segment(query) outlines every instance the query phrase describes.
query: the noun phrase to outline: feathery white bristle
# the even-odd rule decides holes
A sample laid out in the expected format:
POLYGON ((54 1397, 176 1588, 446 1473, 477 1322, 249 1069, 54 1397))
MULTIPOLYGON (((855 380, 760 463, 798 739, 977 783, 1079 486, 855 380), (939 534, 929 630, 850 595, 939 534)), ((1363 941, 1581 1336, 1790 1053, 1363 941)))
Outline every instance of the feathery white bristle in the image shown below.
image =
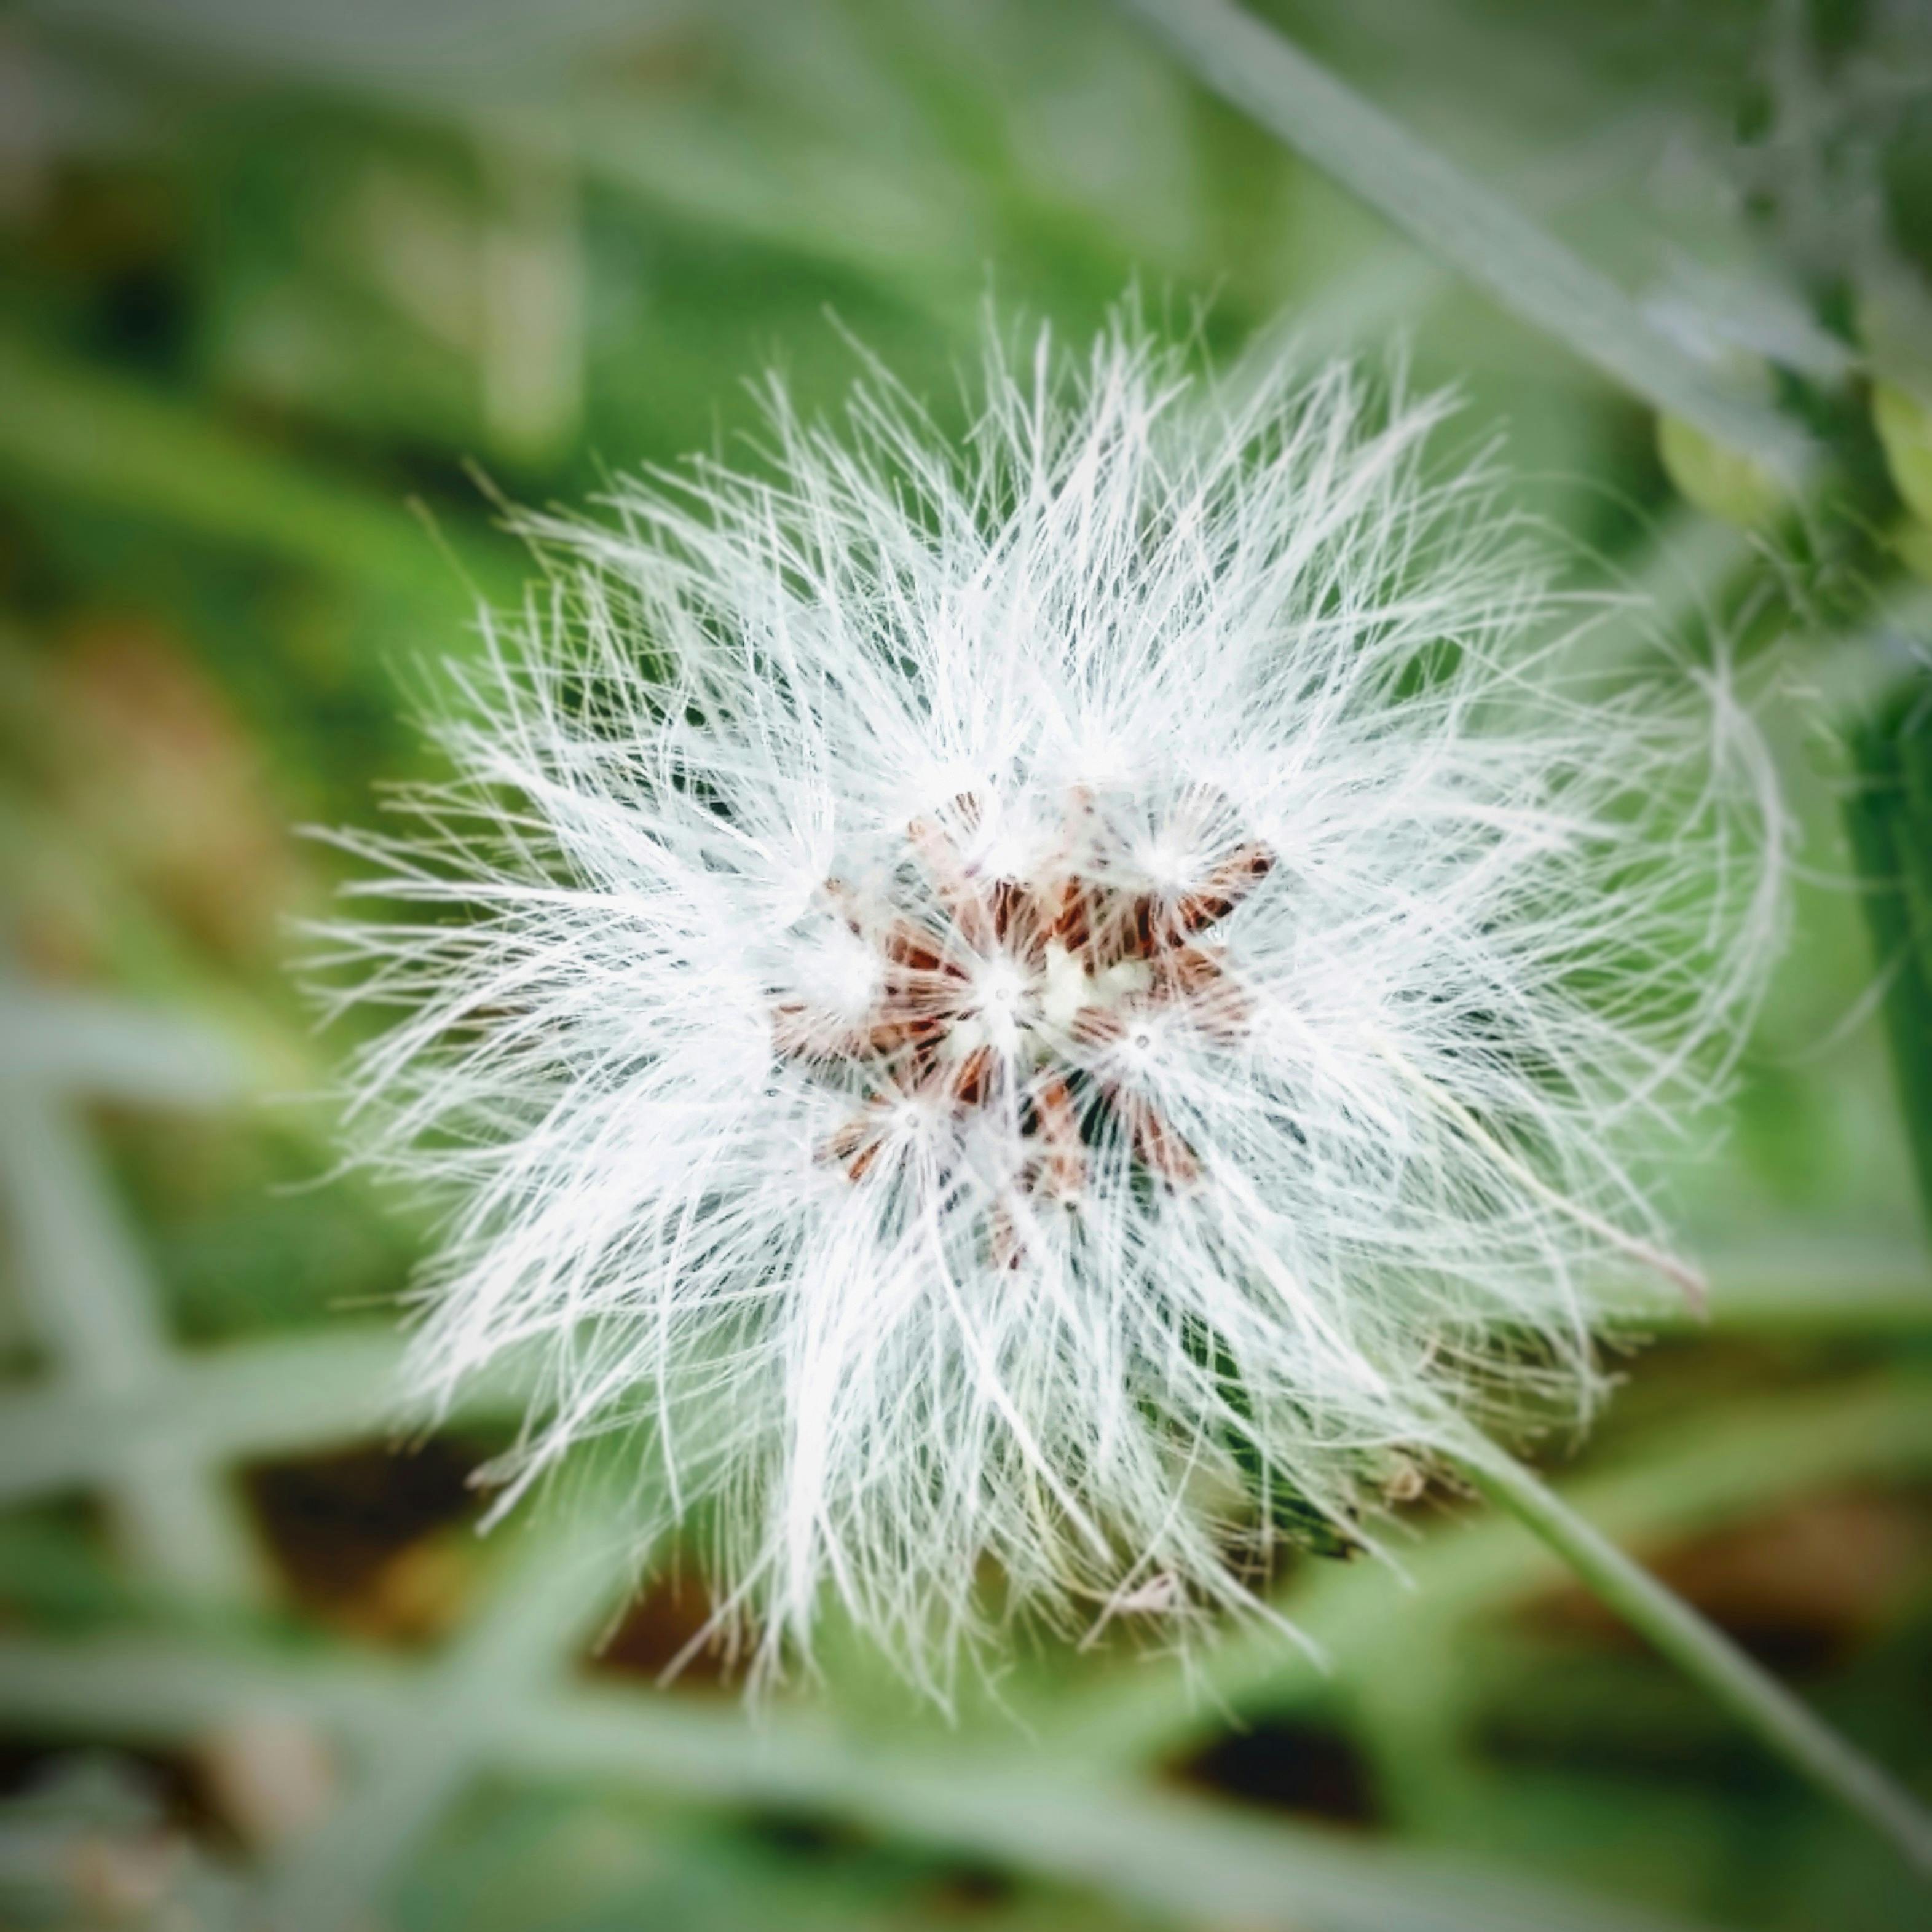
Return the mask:
POLYGON ((1430 481, 1424 451, 1442 406, 1382 400, 1347 368, 1269 382, 1236 404, 1124 322, 1080 362, 990 354, 980 416, 956 453, 883 377, 858 394, 844 436, 800 422, 774 388, 771 475, 705 467, 621 490, 606 520, 535 526, 556 568, 519 622, 498 627, 441 731, 457 772, 398 838, 346 840, 421 921, 334 928, 359 998, 401 1007, 354 1077, 371 1157, 452 1202, 414 1362, 445 1393, 507 1349, 535 1348, 545 1388, 511 1473, 526 1480, 592 1432, 626 1430, 663 1513, 710 1505, 719 1587, 772 1664, 806 1650, 827 1589, 929 1690, 1015 1612, 1078 1622, 1250 1606, 1286 1508, 1350 1536, 1440 1440, 1444 1416, 1576 1418, 1597 1394, 1587 1281, 1606 1262, 1667 1262, 1640 1166, 1664 1125, 1694 1109, 1753 1001, 1776 928, 1776 802, 1750 722, 1718 674, 1595 689, 1557 628, 1532 548, 1477 471, 1430 481))

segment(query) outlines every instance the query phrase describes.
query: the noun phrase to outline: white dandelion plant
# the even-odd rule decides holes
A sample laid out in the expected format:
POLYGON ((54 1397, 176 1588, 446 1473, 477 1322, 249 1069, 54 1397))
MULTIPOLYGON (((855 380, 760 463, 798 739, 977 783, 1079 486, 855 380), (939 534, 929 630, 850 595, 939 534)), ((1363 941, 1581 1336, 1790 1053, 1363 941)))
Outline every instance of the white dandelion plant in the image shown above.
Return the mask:
POLYGON ((828 1594, 931 1689, 1004 1619, 1028 1611, 1072 1624, 1251 1606, 1277 1545, 1355 1546, 1463 1426, 1580 1418, 1598 1396, 1592 1282, 1632 1264, 1694 1280, 1663 1247, 1644 1165, 1700 1105, 1757 986, 1778 920, 1761 753, 1746 716, 1710 674, 1598 689, 1526 537, 1479 470, 1432 479, 1424 451, 1442 406, 1388 400, 1344 368, 1229 396, 1124 322, 1084 361, 992 355, 970 434, 950 449, 909 398, 875 377, 838 433, 801 423, 773 391, 771 446, 754 474, 710 464, 617 490, 604 520, 536 526, 551 569, 520 620, 496 625, 440 730, 458 776, 420 796, 400 836, 349 841, 375 868, 368 889, 420 916, 337 929, 359 998, 402 1010, 355 1067, 370 1156, 448 1200, 448 1238, 424 1282, 415 1372, 443 1395, 508 1350, 535 1352, 541 1393, 508 1473, 520 1484, 588 1436, 625 1431, 648 1513, 704 1512, 725 1612, 757 1630, 766 1663, 806 1650, 828 1594))

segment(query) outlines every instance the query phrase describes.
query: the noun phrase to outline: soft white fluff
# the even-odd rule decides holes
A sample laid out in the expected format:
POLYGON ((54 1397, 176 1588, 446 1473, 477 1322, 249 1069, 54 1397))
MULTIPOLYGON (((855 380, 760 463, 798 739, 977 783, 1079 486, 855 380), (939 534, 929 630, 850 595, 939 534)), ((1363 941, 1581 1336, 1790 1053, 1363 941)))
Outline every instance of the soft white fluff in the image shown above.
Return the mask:
POLYGON ((1588 1282, 1609 1262, 1666 1268, 1637 1160, 1708 1094, 1712 1058, 1749 1005, 1775 922, 1762 748, 1721 678, 1680 668, 1638 688, 1598 688, 1480 474, 1426 480, 1422 452, 1441 408, 1388 400, 1342 368, 1230 398, 1124 325, 1078 360, 992 353, 971 434, 950 448, 909 399, 876 375, 838 433, 801 424, 773 389, 771 444, 754 474, 709 465, 620 490, 602 520, 542 524, 546 586, 469 670, 440 733, 459 776, 416 799, 401 837, 349 841, 420 918, 336 928, 359 998, 401 1009, 354 1076, 373 1156, 452 1202, 448 1240, 427 1279, 416 1370, 439 1394, 529 1344, 542 1389, 511 1472, 519 1485, 589 1435, 621 1429, 647 1508, 707 1525, 723 1608, 772 1661, 804 1651, 828 1590, 929 1688, 1016 1611, 1084 1622, 1246 1605, 1280 1536, 1314 1525, 1354 1539, 1381 1502, 1409 1490, 1451 1416, 1576 1418, 1597 1394, 1588 1282))

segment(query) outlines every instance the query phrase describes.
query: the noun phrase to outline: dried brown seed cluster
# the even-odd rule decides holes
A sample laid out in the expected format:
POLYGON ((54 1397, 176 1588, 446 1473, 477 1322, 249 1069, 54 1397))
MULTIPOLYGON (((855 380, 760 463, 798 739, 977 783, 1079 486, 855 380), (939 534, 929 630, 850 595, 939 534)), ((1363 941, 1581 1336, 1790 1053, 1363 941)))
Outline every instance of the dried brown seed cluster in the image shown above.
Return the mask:
MULTIPOLYGON (((860 1109, 822 1150, 856 1182, 866 1179, 888 1143, 891 1114, 908 1100, 965 1118, 978 1108, 1012 1107, 1030 1153, 1020 1181, 1032 1194, 1064 1203, 1077 1200, 1088 1183, 1089 1150, 1119 1133, 1144 1170, 1167 1186, 1186 1186, 1199 1175, 1196 1153, 1130 1077, 1123 1049, 1144 1038, 1154 1016, 1176 1016, 1211 1040, 1232 1044, 1247 1026, 1249 1004, 1228 970, 1224 951, 1202 937, 1254 890, 1274 866, 1274 854, 1257 840, 1229 843, 1186 883, 1162 890, 1136 878, 1126 852, 1082 791, 1070 796, 1058 850, 1028 880, 1004 876, 970 855, 981 814, 975 797, 962 794, 944 815, 914 820, 906 830, 910 854, 926 887, 919 908, 874 917, 842 881, 828 880, 824 891, 848 928, 877 952, 878 970, 871 1004, 853 1019, 789 998, 774 1006, 776 1050, 859 1090, 860 1109)), ((1182 798, 1169 824, 1178 849, 1195 850, 1226 812, 1225 800, 1198 788, 1182 798)), ((998 1216, 994 1246, 1010 1264, 1020 1258, 1010 1221, 998 1216)))

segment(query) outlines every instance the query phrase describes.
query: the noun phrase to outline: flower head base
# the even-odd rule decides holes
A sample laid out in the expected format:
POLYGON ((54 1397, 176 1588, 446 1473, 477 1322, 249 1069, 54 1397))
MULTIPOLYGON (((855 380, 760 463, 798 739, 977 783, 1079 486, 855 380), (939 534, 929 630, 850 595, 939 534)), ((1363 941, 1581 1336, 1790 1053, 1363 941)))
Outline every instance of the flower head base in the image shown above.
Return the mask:
POLYGON ((1607 1262, 1666 1262, 1635 1163, 1671 1116, 1700 1100, 1755 990, 1777 914, 1762 748, 1720 676, 1596 689, 1480 475, 1425 482, 1421 450, 1439 410, 1373 403, 1346 370, 1228 401, 1124 325, 1080 368, 991 358, 983 413, 958 458, 890 386, 860 394, 849 442, 798 424, 776 394, 773 481, 708 468, 620 494, 614 524, 537 526, 560 565, 513 638, 498 634, 442 733, 460 772, 401 840, 348 842, 381 868, 370 889, 469 916, 339 928, 363 996, 405 1010, 357 1066, 375 1157, 448 1192, 451 1236, 425 1284, 418 1370, 445 1391, 504 1350, 535 1349, 542 1391, 511 1474, 527 1480, 585 1436, 622 1430, 660 1522, 704 1507, 729 1617, 755 1626, 767 1664, 805 1646, 828 1588, 931 1689, 1006 1616, 1178 1621, 1254 1598, 1280 1544, 1357 1547, 1460 1417, 1577 1414, 1596 1393, 1588 1278, 1607 1262))

